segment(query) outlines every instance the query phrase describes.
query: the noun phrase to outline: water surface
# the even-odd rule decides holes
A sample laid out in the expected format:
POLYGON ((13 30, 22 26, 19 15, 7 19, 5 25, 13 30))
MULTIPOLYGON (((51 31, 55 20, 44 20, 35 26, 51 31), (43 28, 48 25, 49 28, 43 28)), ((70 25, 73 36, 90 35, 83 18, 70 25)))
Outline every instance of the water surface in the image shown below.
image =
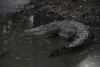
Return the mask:
POLYGON ((89 44, 88 44, 89 46, 79 49, 78 50, 66 53, 63 54, 55 57, 53 57, 49 59, 48 58, 51 52, 56 49, 62 47, 62 46, 65 42, 60 38, 59 37, 51 38, 46 38, 42 36, 29 36, 24 34, 24 30, 30 28, 36 27, 40 25, 49 23, 53 21, 53 19, 52 18, 48 18, 44 16, 36 15, 24 15, 25 20, 21 20, 21 18, 16 18, 20 20, 16 20, 14 17, 14 20, 8 22, 8 24, 5 24, 0 27, 0 51, 1 53, 6 50, 8 51, 1 57, 0 58, 0 67, 99 67, 100 63, 100 51, 99 53, 100 47, 99 48, 100 43, 99 39, 100 39, 99 33, 100 33, 99 29, 100 29, 99 27, 92 27, 94 31, 93 32, 95 36, 95 40, 89 44), (22 22, 26 20, 28 20, 27 22, 21 23, 22 22), (31 27, 30 25, 31 22, 31 27), (31 20, 30 18, 31 16, 31 20))

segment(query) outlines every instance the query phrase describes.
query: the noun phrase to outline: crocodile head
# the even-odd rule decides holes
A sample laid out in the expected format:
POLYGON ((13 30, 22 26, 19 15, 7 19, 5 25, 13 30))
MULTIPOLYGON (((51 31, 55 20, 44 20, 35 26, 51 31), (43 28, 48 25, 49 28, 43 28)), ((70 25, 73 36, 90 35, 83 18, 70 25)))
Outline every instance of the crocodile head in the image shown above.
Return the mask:
POLYGON ((26 34, 31 35, 42 35, 46 33, 49 29, 47 26, 42 25, 42 26, 37 27, 32 29, 26 30, 25 31, 26 34))

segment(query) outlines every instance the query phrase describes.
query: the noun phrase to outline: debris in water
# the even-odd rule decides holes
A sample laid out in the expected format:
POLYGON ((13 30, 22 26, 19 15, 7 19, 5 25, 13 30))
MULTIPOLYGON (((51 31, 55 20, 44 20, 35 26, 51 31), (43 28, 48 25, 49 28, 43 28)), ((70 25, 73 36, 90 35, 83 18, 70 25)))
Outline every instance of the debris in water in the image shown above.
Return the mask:
POLYGON ((39 46, 42 46, 42 44, 39 44, 39 46))
POLYGON ((16 59, 19 59, 19 57, 16 57, 16 59))

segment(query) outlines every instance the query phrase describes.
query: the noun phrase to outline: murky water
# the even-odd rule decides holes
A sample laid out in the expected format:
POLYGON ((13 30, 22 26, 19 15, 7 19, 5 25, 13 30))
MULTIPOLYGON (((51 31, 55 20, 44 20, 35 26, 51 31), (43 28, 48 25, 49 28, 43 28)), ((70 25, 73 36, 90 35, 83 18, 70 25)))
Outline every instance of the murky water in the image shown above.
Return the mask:
MULTIPOLYGON (((100 47, 99 48, 100 43, 99 39, 100 39, 99 33, 100 33, 99 29, 100 29, 99 27, 93 27, 95 38, 94 42, 93 42, 90 44, 88 44, 89 46, 83 48, 78 50, 66 53, 63 54, 55 57, 53 57, 49 59, 48 58, 51 52, 56 49, 62 47, 61 45, 65 44, 64 43, 64 41, 60 38, 57 37, 53 38, 46 38, 42 36, 28 36, 24 34, 24 30, 28 28, 36 27, 40 25, 48 23, 52 21, 53 21, 53 19, 38 15, 24 15, 24 20, 22 19, 17 17, 18 20, 19 18, 19 21, 14 19, 14 20, 8 22, 10 23, 6 24, 5 24, 0 27, 0 51, 1 53, 6 50, 7 50, 0 59, 0 67, 99 67, 100 63, 100 51, 99 53, 100 47), (26 20, 28 20, 27 22, 21 23, 22 22, 26 20), (30 23, 34 25, 32 25, 30 27, 30 23)), ((23 19, 23 14, 22 17, 23 19)))

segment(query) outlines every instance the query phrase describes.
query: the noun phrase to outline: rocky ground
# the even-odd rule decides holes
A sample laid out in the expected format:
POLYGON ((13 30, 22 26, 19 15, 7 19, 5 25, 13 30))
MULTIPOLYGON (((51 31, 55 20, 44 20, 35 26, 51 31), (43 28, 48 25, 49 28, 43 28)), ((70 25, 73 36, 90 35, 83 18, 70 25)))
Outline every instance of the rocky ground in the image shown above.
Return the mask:
POLYGON ((86 23, 84 24, 89 24, 94 26, 94 25, 98 26, 96 25, 100 26, 100 8, 99 10, 100 6, 100 1, 98 0, 54 0, 56 1, 52 0, 40 0, 34 1, 35 0, 31 1, 29 2, 31 3, 26 4, 20 11, 23 13, 29 13, 34 14, 38 13, 42 15, 45 15, 49 17, 54 17, 54 20, 62 20, 66 19, 71 20, 73 19, 78 21, 81 22, 86 23))

